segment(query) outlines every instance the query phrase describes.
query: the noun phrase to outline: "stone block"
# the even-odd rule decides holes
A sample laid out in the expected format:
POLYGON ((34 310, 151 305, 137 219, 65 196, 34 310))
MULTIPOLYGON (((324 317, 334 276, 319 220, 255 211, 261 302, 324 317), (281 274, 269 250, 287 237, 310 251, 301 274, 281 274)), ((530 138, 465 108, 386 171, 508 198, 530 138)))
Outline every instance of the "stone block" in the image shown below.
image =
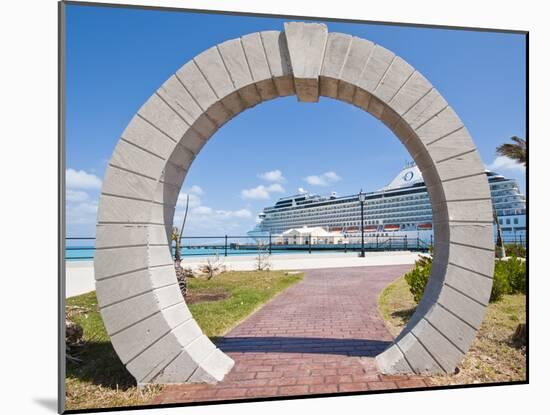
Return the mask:
POLYGON ((111 340, 119 357, 120 357, 123 364, 135 358, 142 352, 164 336, 170 333, 173 328, 192 318, 191 314, 184 302, 177 304, 149 317, 130 327, 112 336, 111 340))
POLYGON ((147 383, 168 384, 189 383, 189 379, 193 373, 197 371, 199 367, 197 362, 190 356, 185 351, 181 350, 177 356, 163 369, 152 377, 147 379, 147 383))
POLYGON ((161 175, 165 165, 165 160, 158 155, 154 155, 123 140, 119 140, 114 152, 109 163, 110 165, 138 173, 151 178, 156 179, 161 175))
MULTIPOLYGON (((166 368, 180 358, 181 355, 188 356, 182 352, 182 348, 173 332, 172 332, 161 338, 161 340, 155 343, 134 359, 127 363, 126 367, 131 374, 136 378, 138 385, 150 383, 154 382, 159 383, 164 383, 161 375, 166 368)), ((195 362, 194 366, 189 367, 184 372, 183 367, 179 367, 179 382, 173 383, 181 383, 185 382, 192 371, 196 369, 197 366, 195 362)), ((175 329, 181 329, 182 325, 175 329)))
POLYGON ((255 85, 252 76, 244 51, 243 45, 241 43, 241 39, 234 39, 221 43, 218 48, 225 66, 231 77, 234 86, 245 103, 245 107, 249 107, 255 105, 261 102, 261 98, 255 85))
POLYGON ((449 262, 462 268, 465 268, 476 272, 486 276, 492 278, 494 269, 494 252, 489 251, 482 249, 459 245, 451 243, 449 247, 449 262))
POLYGON ((387 105, 386 105, 380 118, 383 123, 390 129, 400 121, 400 118, 398 114, 394 111, 387 105))
POLYGON ((295 94, 293 75, 286 37, 284 33, 277 31, 262 31, 260 34, 267 60, 276 89, 278 96, 286 96, 295 94))
POLYGON ((484 276, 482 276, 474 272, 459 268, 449 263, 447 271, 445 282, 448 285, 462 292, 482 304, 488 304, 492 288, 493 280, 484 276))
POLYGON ((352 103, 356 106, 368 112, 368 108, 372 95, 369 93, 359 88, 354 88, 354 93, 352 103))
POLYGON ((251 73, 253 79, 257 87, 262 100, 267 100, 272 99, 278 96, 277 91, 273 82, 266 55, 265 54, 260 33, 252 33, 241 38, 241 40, 244 51, 251 73))
POLYGON ((472 342, 475 338, 476 330, 458 318, 442 306, 438 304, 432 308, 426 316, 426 320, 438 331, 457 348, 463 353, 467 352, 472 342))
POLYGON ((446 135, 447 135, 464 126, 452 108, 447 106, 445 109, 435 115, 422 125, 415 130, 417 135, 424 144, 427 144, 436 140, 440 139, 446 135))
POLYGON ((389 67, 395 56, 395 54, 379 45, 374 45, 372 52, 357 82, 356 86, 365 90, 370 93, 373 93, 376 88, 389 67))
POLYGON ((122 138, 147 151, 163 159, 167 159, 170 155, 174 148, 176 143, 171 138, 137 115, 136 115, 122 134, 122 138))
POLYGON ((201 72, 194 59, 180 68, 175 74, 189 93, 200 107, 202 111, 207 111, 209 118, 216 123, 218 127, 224 124, 232 115, 226 110, 220 102, 214 91, 201 72))
POLYGON ((340 80, 353 84, 357 83, 375 46, 373 42, 363 39, 357 37, 353 37, 347 53, 347 57, 344 65, 341 71, 340 80))
POLYGON ((338 98, 338 85, 341 72, 345 62, 350 45, 352 40, 352 36, 339 33, 332 33, 328 34, 325 52, 320 74, 320 95, 334 98, 338 98))
POLYGON ((155 93, 174 111, 190 126, 194 129, 204 138, 208 138, 217 130, 217 126, 214 122, 204 115, 203 109, 198 105, 196 100, 191 96, 176 75, 172 75, 155 93))
POLYGON ((439 93, 436 89, 433 89, 421 99, 402 115, 402 116, 412 129, 416 129, 425 123, 448 106, 446 101, 439 93))
POLYGON ((184 119, 161 99, 158 95, 153 94, 138 111, 139 115, 165 134, 177 142, 186 132, 190 128, 188 123, 184 121, 184 119))
POLYGON ((404 374, 414 372, 414 369, 410 367, 405 359, 403 354, 397 346, 394 344, 380 354, 375 358, 377 366, 381 373, 386 374, 404 374))
POLYGON ((451 180, 468 175, 480 174, 485 175, 485 170, 484 165, 479 156, 477 150, 474 150, 467 153, 456 156, 437 163, 438 171, 441 181, 451 180))
POLYGON ((173 259, 169 245, 158 245, 153 246, 149 246, 148 250, 149 260, 149 266, 151 267, 167 265, 173 263, 173 259))
POLYGON ((438 373, 442 372, 442 368, 438 364, 430 355, 426 350, 410 332, 397 342, 399 348, 403 353, 410 364, 416 373, 438 373))
POLYGON ((147 268, 147 246, 129 246, 125 247, 96 249, 95 255, 94 266, 95 277, 96 281, 116 275, 130 272, 147 268))
MULTIPOLYGON (((478 303, 467 297, 455 289, 447 285, 445 285, 437 302, 442 306, 457 316, 473 328, 479 328, 483 320, 485 312, 485 306, 478 303)), ((461 350, 467 351, 469 344, 461 350)), ((475 338, 475 333, 472 334, 475 338)))
POLYGON ((490 193, 487 178, 485 174, 479 174, 474 176, 457 179, 454 179, 442 182, 442 186, 446 200, 450 201, 454 200, 477 199, 486 199, 490 198, 490 193))
POLYGON ((328 34, 327 28, 325 24, 291 22, 293 23, 284 23, 285 32, 294 79, 295 89, 298 100, 305 102, 317 102, 319 98, 319 78, 323 61, 328 34))
POLYGON ((167 206, 175 206, 180 193, 180 189, 178 186, 166 183, 159 182, 156 186, 154 195, 153 196, 153 202, 159 204, 163 204, 167 206))
POLYGON ((224 376, 230 371, 234 364, 234 361, 225 354, 220 349, 214 349, 207 358, 203 360, 197 369, 188 380, 192 383, 196 382, 203 383, 201 382, 214 383, 223 380, 224 376))
POLYGON ((338 99, 350 103, 354 103, 354 99, 356 87, 355 86, 361 74, 374 47, 374 43, 367 40, 356 37, 353 37, 347 55, 346 61, 340 75, 340 80, 338 86, 338 99))
POLYGON ((409 64, 399 57, 397 55, 393 60, 388 69, 373 93, 375 95, 382 101, 388 104, 392 99, 403 86, 415 70, 409 64))
POLYGON ((192 150, 183 145, 183 143, 176 146, 169 160, 169 164, 166 165, 162 180, 166 182, 177 186, 181 184, 181 177, 189 170, 196 155, 192 150))
POLYGON ((98 224, 96 228, 96 236, 95 245, 96 249, 107 248, 111 248, 141 245, 145 246, 148 242, 147 235, 147 225, 121 224, 98 224))
POLYGON ((427 144, 427 146, 434 160, 442 160, 447 159, 457 154, 466 152, 475 149, 475 146, 466 128, 464 127, 439 140, 433 141, 427 144))
POLYGON ((386 106, 386 104, 378 99, 376 96, 371 96, 370 100, 369 101, 368 112, 372 115, 378 119, 381 119, 383 113, 386 106))
POLYGON ((197 55, 194 60, 201 73, 218 98, 224 98, 235 91, 235 87, 223 61, 217 46, 214 46, 197 55))
POLYGON ((167 233, 164 225, 149 225, 147 228, 148 240, 150 246, 157 245, 166 245, 171 243, 171 232, 167 233))
POLYGON ((107 195, 101 195, 98 210, 98 222, 102 223, 106 222, 129 223, 141 224, 149 222, 150 212, 153 204, 149 202, 130 199, 115 197, 107 195))
MULTIPOLYGON (((190 128, 184 135, 179 142, 178 145, 190 151, 194 155, 198 154, 207 141, 202 138, 197 132, 190 128)), ((170 161, 177 162, 175 158, 171 157, 170 161)))
POLYGON ((493 225, 489 223, 449 223, 450 235, 450 242, 460 244, 475 246, 493 251, 494 249, 493 229, 493 225))
POLYGON ((449 200, 447 203, 447 208, 449 212, 449 219, 452 223, 454 221, 461 222, 465 221, 472 222, 486 222, 493 223, 493 218, 492 209, 490 200, 449 200))
POLYGON ((134 325, 139 322, 159 312, 163 309, 177 304, 184 301, 176 281, 174 284, 153 290, 127 299, 105 307, 101 309, 101 313, 107 332, 111 336, 134 325))
POLYGON ((155 180, 124 170, 110 166, 108 166, 105 172, 103 182, 102 193, 132 198, 149 200, 153 198, 154 193, 157 183, 155 180))
POLYGON ((450 373, 454 372, 457 364, 463 358, 463 353, 424 319, 419 321, 417 325, 412 329, 412 333, 425 348, 430 351, 430 355, 435 359, 438 364, 445 372, 450 373))
POLYGON ((96 289, 99 307, 101 308, 147 292, 159 288, 175 283, 176 278, 174 269, 172 265, 161 267, 137 271, 111 278, 108 278, 96 281, 96 289))
POLYGON ((402 115, 412 108, 422 98, 433 88, 430 82, 426 80, 422 74, 415 70, 414 72, 399 91, 395 95, 388 104, 399 114, 402 115))

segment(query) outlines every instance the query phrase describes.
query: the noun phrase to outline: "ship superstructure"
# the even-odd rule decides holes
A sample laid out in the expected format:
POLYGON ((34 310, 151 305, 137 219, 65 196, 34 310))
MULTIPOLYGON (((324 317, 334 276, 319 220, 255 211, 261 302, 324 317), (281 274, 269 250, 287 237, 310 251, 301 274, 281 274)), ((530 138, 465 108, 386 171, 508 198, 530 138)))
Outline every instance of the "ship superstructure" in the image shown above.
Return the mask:
MULTIPOLYGON (((432 212, 430 199, 420 171, 416 165, 409 163, 403 169, 387 186, 376 191, 366 193, 364 205, 364 236, 405 236, 430 239, 432 234, 432 212)), ((357 235, 361 230, 361 208, 358 194, 338 197, 334 193, 328 196, 308 193, 301 193, 279 199, 274 206, 266 207, 259 216, 260 222, 253 231, 249 232, 249 236, 272 235, 279 235, 288 230, 304 227, 321 227, 330 232, 340 232, 347 236, 357 235)), ((486 170, 493 203, 505 238, 509 239, 521 237, 525 240, 526 228, 526 201, 515 180, 507 178, 494 172, 486 170)))

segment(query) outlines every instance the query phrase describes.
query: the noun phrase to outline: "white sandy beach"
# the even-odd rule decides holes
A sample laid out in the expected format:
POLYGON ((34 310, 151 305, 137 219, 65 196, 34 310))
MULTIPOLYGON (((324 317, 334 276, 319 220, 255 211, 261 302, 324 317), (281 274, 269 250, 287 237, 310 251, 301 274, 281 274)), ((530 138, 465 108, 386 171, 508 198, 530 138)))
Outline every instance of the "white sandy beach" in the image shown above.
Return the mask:
MULTIPOLYGON (((365 258, 359 258, 357 252, 343 253, 315 253, 285 254, 271 255, 268 260, 273 270, 297 270, 331 268, 409 264, 413 264, 418 257, 418 253, 407 251, 392 251, 390 252, 367 252, 365 258)), ((67 261, 66 266, 66 298, 95 290, 93 261, 67 261)), ((252 255, 248 256, 236 256, 220 257, 227 270, 254 270, 256 266, 256 257, 252 255)), ((196 257, 192 258, 186 257, 183 263, 185 267, 197 268, 206 263, 207 257, 196 257)))

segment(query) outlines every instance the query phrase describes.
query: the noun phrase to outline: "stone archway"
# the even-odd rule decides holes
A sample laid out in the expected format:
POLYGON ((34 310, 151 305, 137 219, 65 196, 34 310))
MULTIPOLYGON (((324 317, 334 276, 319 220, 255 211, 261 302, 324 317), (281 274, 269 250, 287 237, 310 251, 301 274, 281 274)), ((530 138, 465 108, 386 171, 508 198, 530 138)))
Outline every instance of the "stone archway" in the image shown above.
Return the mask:
POLYGON ((233 361, 208 340, 191 316, 177 285, 170 248, 170 234, 177 196, 189 167, 207 140, 226 122, 246 109, 266 100, 295 94, 300 102, 317 102, 320 96, 332 97, 360 107, 379 119, 390 128, 406 147, 422 172, 432 204, 435 238, 435 259, 426 292, 410 322, 392 345, 377 357, 377 365, 383 373, 432 372, 452 371, 469 348, 481 323, 491 290, 494 260, 491 199, 483 165, 469 134, 457 115, 433 86, 405 61, 386 49, 367 40, 340 33, 329 33, 323 24, 285 23, 285 30, 254 33, 222 43, 205 51, 183 66, 154 93, 133 118, 117 144, 105 174, 98 212, 95 271, 98 302, 105 325, 117 354, 138 383, 214 382, 221 380, 233 365, 233 361))

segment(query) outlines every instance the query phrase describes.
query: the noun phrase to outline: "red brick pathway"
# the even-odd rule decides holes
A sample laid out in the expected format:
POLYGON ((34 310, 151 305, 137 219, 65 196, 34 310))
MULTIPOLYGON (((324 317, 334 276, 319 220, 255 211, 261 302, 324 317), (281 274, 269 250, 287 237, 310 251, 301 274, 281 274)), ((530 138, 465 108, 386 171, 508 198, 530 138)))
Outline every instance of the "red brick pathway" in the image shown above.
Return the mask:
POLYGON ((306 271, 305 279, 282 293, 228 333, 217 345, 235 360, 235 366, 222 382, 215 385, 169 385, 154 400, 155 404, 250 398, 257 397, 312 394, 420 387, 427 386, 426 379, 418 376, 386 376, 378 373, 373 359, 393 341, 377 309, 376 300, 378 295, 386 285, 410 269, 409 265, 312 270, 306 271))

